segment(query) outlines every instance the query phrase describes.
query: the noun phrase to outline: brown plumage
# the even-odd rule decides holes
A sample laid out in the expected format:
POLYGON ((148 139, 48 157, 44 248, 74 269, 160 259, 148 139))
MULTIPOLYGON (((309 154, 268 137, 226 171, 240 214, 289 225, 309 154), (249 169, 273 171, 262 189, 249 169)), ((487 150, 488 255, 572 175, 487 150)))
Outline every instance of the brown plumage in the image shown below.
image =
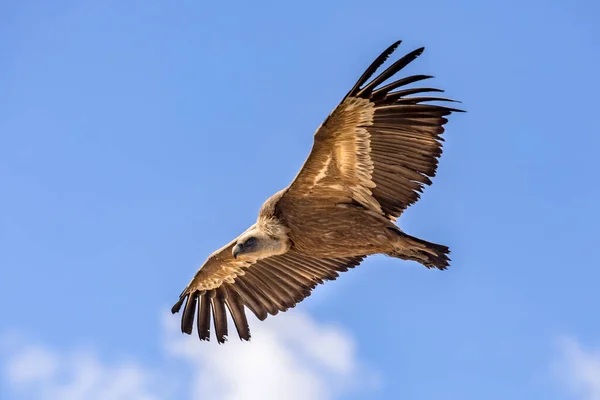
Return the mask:
POLYGON ((234 240, 210 256, 182 293, 171 311, 176 314, 185 302, 181 323, 182 332, 191 334, 195 319, 200 340, 210 340, 211 314, 217 342, 225 342, 228 332, 226 309, 231 315, 240 339, 250 340, 250 332, 244 308, 249 308, 260 320, 292 307, 310 295, 317 284, 336 279, 339 274, 358 265, 366 256, 379 253, 406 260, 414 260, 429 268, 447 269, 449 248, 404 234, 394 223, 405 209, 418 200, 424 185, 429 185, 435 174, 442 148, 441 138, 448 115, 459 110, 429 103, 433 101, 454 101, 432 96, 412 96, 442 91, 434 88, 403 88, 407 85, 431 78, 426 75, 408 76, 381 86, 422 53, 423 48, 410 52, 369 82, 375 72, 386 60, 401 42, 396 42, 382 53, 369 67, 336 108, 316 131, 312 151, 299 173, 290 185, 267 200, 261 209, 256 223, 234 240))

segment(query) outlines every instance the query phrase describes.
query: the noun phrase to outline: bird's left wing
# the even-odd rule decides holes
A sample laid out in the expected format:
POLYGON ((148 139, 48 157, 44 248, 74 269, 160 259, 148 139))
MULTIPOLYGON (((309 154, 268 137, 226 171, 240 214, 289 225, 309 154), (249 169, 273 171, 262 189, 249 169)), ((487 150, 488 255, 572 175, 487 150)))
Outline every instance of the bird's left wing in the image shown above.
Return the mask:
POLYGON ((191 335, 195 318, 200 340, 210 340, 211 313, 217 341, 222 344, 226 339, 228 332, 226 309, 229 310, 240 339, 250 340, 250 332, 244 306, 251 310, 260 320, 264 320, 268 314, 275 315, 280 311, 284 311, 294 306, 308 296, 317 285, 327 280, 335 280, 338 274, 356 266, 362 261, 363 257, 353 257, 322 259, 308 256, 292 250, 284 254, 266 258, 253 263, 235 260, 231 254, 235 241, 212 254, 198 271, 173 307, 172 312, 177 313, 185 302, 181 322, 181 331, 191 335))
POLYGON ((424 185, 428 185, 435 174, 439 157, 442 152, 442 133, 449 114, 459 110, 429 103, 433 101, 453 101, 444 98, 421 95, 428 92, 443 92, 434 88, 406 88, 406 86, 432 77, 425 75, 413 75, 398 79, 394 76, 422 53, 423 48, 412 51, 402 57, 373 79, 368 81, 401 42, 396 42, 375 59, 342 101, 316 131, 312 150, 304 165, 285 194, 285 198, 320 198, 335 203, 358 202, 364 207, 394 220, 410 205, 417 201, 424 185))

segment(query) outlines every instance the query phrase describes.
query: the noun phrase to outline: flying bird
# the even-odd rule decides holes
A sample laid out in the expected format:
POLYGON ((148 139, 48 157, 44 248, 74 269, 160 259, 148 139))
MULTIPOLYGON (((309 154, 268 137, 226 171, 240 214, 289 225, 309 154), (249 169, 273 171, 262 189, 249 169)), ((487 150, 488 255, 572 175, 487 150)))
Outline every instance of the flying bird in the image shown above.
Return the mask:
POLYGON ((415 261, 429 268, 446 269, 449 265, 449 247, 414 237, 402 231, 394 222, 406 208, 417 201, 424 186, 432 183, 442 151, 442 135, 448 114, 462 110, 434 104, 454 100, 428 95, 442 90, 426 87, 406 88, 406 86, 433 77, 426 75, 414 75, 397 78, 396 74, 423 53, 424 48, 417 49, 403 56, 374 78, 369 80, 399 45, 399 40, 377 57, 343 99, 315 132, 313 147, 301 170, 289 186, 270 197, 261 207, 256 223, 228 244, 210 255, 181 294, 171 312, 178 313, 185 301, 181 321, 181 331, 191 335, 195 319, 200 340, 210 340, 211 314, 217 342, 224 343, 228 335, 227 309, 241 340, 250 340, 250 330, 246 315, 246 307, 260 320, 293 307, 307 297, 317 285, 337 278, 340 273, 357 266, 369 255, 382 254, 401 259, 415 261))

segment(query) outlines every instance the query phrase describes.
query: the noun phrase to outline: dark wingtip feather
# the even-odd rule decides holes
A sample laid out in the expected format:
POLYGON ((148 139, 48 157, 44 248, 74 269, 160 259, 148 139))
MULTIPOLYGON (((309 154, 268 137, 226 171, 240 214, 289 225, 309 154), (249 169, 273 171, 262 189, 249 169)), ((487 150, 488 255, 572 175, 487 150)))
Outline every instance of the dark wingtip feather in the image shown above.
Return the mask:
POLYGON ((411 84, 420 81, 434 78, 434 75, 425 75, 422 74, 418 75, 414 75, 399 79, 391 83, 373 91, 372 96, 372 100, 379 100, 385 97, 388 93, 397 88, 411 84))
POLYGON ((357 97, 369 97, 374 89, 378 86, 384 82, 396 73, 401 70, 413 61, 422 54, 425 48, 421 47, 417 49, 412 51, 405 55, 395 62, 377 77, 373 79, 370 83, 360 90, 354 95, 357 97))
POLYGON ((210 302, 209 298, 210 296, 210 292, 209 294, 205 294, 199 297, 198 302, 199 300, 200 305, 198 309, 197 324, 197 328, 199 339, 202 341, 210 341, 210 302))
POLYGON ((183 315, 181 321, 181 329, 182 333, 191 334, 193 329, 193 325, 195 314, 198 295, 198 292, 194 292, 196 293, 186 295, 187 301, 184 307, 183 315))
POLYGON ((187 296, 181 296, 179 300, 175 303, 171 309, 172 314, 175 314, 179 312, 182 305, 186 297, 187 296))
POLYGON ((401 43, 403 41, 398 40, 381 53, 371 64, 365 71, 358 80, 353 87, 348 93, 345 97, 354 96, 360 88, 375 72, 387 59, 395 50, 401 43))
POLYGON ((225 307, 225 300, 227 295, 222 286, 216 289, 215 295, 210 298, 211 303, 212 307, 213 321, 215 329, 215 335, 218 343, 221 344, 227 341, 228 334, 227 317, 225 307))
POLYGON ((241 295, 237 293, 233 287, 228 284, 224 284, 224 288, 227 293, 227 297, 225 303, 229 310, 233 320, 240 339, 248 341, 250 338, 250 334, 249 325, 245 314, 244 305, 241 295))
POLYGON ((188 287, 186 287, 180 294, 179 299, 174 305, 171 310, 172 314, 178 313, 179 312, 182 305, 188 294, 188 287))

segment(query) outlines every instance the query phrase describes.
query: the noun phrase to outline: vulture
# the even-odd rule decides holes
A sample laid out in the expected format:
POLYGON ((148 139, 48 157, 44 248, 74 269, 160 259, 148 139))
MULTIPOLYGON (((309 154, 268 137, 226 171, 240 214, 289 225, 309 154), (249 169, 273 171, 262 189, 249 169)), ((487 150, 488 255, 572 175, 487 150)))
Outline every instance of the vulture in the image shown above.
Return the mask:
POLYGON ((240 340, 251 340, 246 308, 260 320, 293 307, 307 297, 317 285, 337 278, 340 273, 357 266, 369 255, 382 254, 399 259, 416 261, 428 268, 446 269, 449 265, 449 248, 411 236, 396 226, 395 221, 406 208, 417 201, 425 185, 431 185, 442 150, 442 135, 448 115, 462 110, 436 104, 455 100, 430 95, 443 90, 427 87, 406 87, 433 77, 426 75, 396 76, 400 71, 422 54, 424 48, 417 49, 404 55, 371 80, 375 73, 402 42, 398 41, 381 53, 366 70, 347 94, 316 131, 311 152, 297 175, 289 186, 270 197, 261 207, 256 222, 231 242, 210 255, 183 291, 172 309, 173 314, 178 313, 183 305, 181 331, 191 335, 195 320, 199 340, 211 340, 211 318, 217 343, 226 342, 228 334, 228 310, 240 340))

